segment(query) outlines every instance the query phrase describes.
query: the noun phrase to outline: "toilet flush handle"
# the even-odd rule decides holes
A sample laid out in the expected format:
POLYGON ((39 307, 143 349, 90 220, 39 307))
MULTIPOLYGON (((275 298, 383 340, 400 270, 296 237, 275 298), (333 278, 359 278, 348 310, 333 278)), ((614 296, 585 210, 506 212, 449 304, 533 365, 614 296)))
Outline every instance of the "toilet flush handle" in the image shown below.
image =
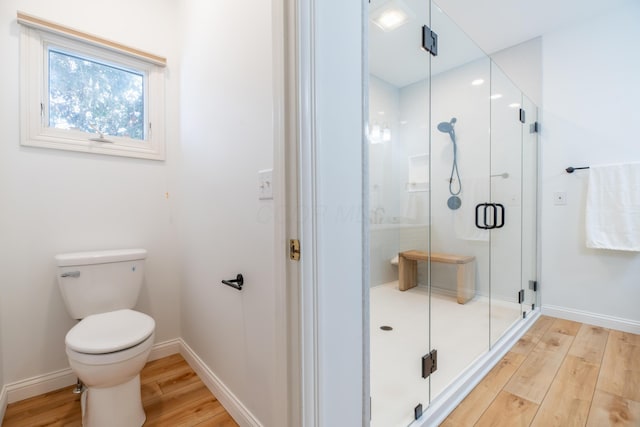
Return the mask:
POLYGON ((61 277, 66 278, 64 277, 69 277, 78 278, 80 275, 80 271, 68 271, 70 272, 65 272, 61 274, 61 277))

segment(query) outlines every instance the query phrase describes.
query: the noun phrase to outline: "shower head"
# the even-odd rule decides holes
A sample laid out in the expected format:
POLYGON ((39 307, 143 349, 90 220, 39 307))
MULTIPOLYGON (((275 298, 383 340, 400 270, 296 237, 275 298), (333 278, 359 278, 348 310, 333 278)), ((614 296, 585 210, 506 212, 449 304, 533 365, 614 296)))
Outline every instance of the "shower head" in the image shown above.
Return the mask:
POLYGON ((454 128, 453 126, 457 121, 458 120, 454 117, 448 122, 442 122, 437 125, 438 130, 441 132, 450 134, 454 132, 454 128))

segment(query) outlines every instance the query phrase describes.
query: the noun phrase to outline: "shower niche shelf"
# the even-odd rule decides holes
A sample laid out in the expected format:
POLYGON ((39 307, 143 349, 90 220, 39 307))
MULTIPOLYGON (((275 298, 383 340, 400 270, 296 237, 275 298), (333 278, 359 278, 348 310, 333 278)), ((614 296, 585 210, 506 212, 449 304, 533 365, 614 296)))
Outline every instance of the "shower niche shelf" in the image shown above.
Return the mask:
POLYGON ((408 192, 424 192, 428 191, 429 187, 428 170, 429 172, 429 154, 425 153, 414 155, 408 157, 408 180, 406 188, 408 192))

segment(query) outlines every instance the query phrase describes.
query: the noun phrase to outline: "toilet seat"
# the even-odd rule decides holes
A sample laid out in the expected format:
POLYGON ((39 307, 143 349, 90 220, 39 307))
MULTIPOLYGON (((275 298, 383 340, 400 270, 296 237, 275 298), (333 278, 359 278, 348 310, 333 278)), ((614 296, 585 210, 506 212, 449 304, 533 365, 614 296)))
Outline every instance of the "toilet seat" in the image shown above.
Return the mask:
POLYGON ((90 355, 103 355, 122 351, 134 347, 148 339, 154 333, 155 325, 154 319, 147 315, 133 310, 126 309, 87 316, 76 325, 67 333, 65 341, 68 352, 90 355))
MULTIPOLYGON (((153 332, 145 341, 127 349, 110 353, 98 354, 88 354, 75 351, 68 347, 66 349, 66 353, 71 363, 79 363, 86 366, 102 366, 118 364, 137 357, 144 353, 148 353, 151 349, 154 343, 155 335, 153 332)), ((146 361, 147 355, 145 355, 144 360, 146 361)))

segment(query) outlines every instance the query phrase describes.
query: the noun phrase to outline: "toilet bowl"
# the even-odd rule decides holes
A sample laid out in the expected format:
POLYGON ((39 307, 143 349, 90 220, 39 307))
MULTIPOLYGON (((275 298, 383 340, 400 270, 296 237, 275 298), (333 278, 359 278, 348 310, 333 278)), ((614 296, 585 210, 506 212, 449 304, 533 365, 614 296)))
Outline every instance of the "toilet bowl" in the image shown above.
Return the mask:
POLYGON ((154 341, 155 322, 151 316, 129 309, 87 316, 68 332, 65 340, 66 350, 71 368, 86 387, 81 398, 83 426, 90 427, 140 427, 146 419, 141 400, 139 374, 146 362, 154 341))

